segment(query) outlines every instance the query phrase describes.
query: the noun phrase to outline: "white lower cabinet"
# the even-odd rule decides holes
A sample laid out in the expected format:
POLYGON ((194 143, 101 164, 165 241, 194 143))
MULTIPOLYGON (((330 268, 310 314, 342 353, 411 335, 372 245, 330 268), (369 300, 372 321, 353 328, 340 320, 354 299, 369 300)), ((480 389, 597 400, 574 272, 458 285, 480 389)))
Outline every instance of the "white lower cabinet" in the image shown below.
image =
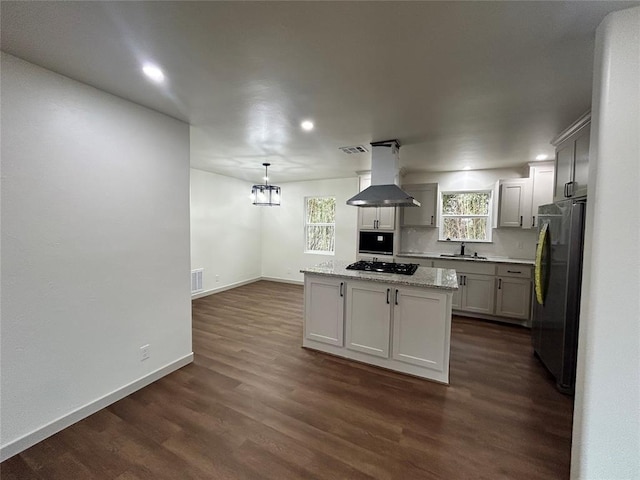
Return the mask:
POLYGON ((305 276, 305 290, 304 335, 306 339, 337 346, 343 346, 344 318, 344 300, 345 284, 344 280, 323 276, 305 276))
POLYGON ((496 300, 496 315, 527 320, 529 319, 531 288, 531 281, 526 279, 505 277, 498 277, 498 283, 496 300))
POLYGON ((442 294, 414 289, 399 289, 393 292, 393 339, 392 354, 394 359, 434 370, 441 371, 448 367, 448 345, 441 340, 447 337, 447 325, 444 320, 447 316, 447 296, 442 294))
POLYGON ((506 264, 494 264, 487 262, 472 262, 445 260, 434 260, 433 266, 439 268, 451 268, 457 271, 459 289, 453 293, 452 308, 456 313, 473 317, 484 318, 523 325, 528 325, 530 320, 532 267, 528 265, 506 264))
POLYGON ((385 358, 389 357, 391 319, 390 299, 391 295, 391 287, 385 284, 370 282, 348 282, 347 286, 346 309, 346 348, 385 358))
POLYGON ((528 321, 530 317, 531 285, 531 281, 532 271, 530 266, 500 265, 497 269, 497 274, 496 315, 528 321))
POLYGON ((412 287, 389 283, 333 278, 328 276, 305 274, 305 306, 303 346, 366 363, 442 382, 448 384, 451 317, 451 291, 431 288, 412 287))
POLYGON ((465 311, 490 315, 494 310, 494 277, 488 275, 470 274, 464 273, 463 275, 463 285, 461 293, 461 301, 460 310, 465 311))

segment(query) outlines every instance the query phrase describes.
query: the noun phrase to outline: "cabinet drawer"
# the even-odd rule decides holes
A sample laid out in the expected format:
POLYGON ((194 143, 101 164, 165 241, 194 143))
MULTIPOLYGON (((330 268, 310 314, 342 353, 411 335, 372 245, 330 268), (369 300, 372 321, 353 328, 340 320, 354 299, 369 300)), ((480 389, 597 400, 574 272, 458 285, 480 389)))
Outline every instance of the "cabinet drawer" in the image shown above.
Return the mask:
POLYGON ((454 269, 459 274, 464 273, 491 275, 495 275, 495 264, 474 261, 456 260, 433 260, 433 267, 438 268, 454 269))
POLYGON ((530 265, 513 265, 508 264, 504 265, 497 265, 497 276, 514 277, 530 279, 532 277, 531 273, 532 269, 530 265))

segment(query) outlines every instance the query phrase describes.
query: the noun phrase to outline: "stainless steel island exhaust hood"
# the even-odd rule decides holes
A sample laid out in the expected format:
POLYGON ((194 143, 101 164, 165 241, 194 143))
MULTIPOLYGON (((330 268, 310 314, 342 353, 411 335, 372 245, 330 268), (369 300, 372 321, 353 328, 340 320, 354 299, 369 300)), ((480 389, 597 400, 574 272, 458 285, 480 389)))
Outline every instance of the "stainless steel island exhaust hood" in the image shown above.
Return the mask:
POLYGON ((422 205, 410 195, 398 187, 399 175, 399 144, 396 139, 387 141, 371 143, 372 150, 371 179, 371 186, 349 199, 346 204, 361 207, 392 207, 396 206, 409 207, 422 205))

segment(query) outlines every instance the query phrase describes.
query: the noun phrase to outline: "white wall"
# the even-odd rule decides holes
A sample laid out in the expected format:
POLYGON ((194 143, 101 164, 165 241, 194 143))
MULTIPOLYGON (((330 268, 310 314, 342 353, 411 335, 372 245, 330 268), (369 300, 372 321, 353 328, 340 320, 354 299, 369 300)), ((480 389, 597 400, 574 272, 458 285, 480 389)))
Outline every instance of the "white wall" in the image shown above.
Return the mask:
POLYGON ((261 277, 262 264, 261 212, 267 207, 259 207, 252 205, 249 196, 252 184, 240 180, 191 168, 191 269, 204 268, 202 294, 208 294, 261 277))
POLYGON ((1 151, 2 164, 1 301, 1 433, 2 455, 4 459, 191 360, 191 337, 189 263, 189 134, 188 125, 5 54, 2 55, 2 84, 1 151), (150 344, 150 359, 140 361, 140 346, 150 344))
MULTIPOLYGON (((494 189, 497 181, 502 179, 517 178, 525 177, 525 168, 520 169, 492 169, 469 171, 434 173, 409 173, 403 177, 402 184, 421 183, 438 183, 440 191, 467 190, 481 190, 494 189)), ((466 252, 477 252, 483 256, 506 257, 522 259, 533 259, 535 255, 535 246, 537 238, 537 229, 499 228, 492 231, 492 243, 477 243, 469 244, 466 252)), ((438 241, 438 228, 412 228, 402 227, 400 251, 414 253, 454 253, 459 251, 459 242, 450 243, 438 241)), ((497 192, 494 192, 493 202, 497 202, 497 192)))
POLYGON ((454 190, 468 190, 493 189, 497 181, 502 179, 526 177, 525 172, 525 167, 518 169, 490 169, 448 172, 432 173, 415 172, 404 175, 401 184, 428 183, 438 183, 441 191, 454 190))
POLYGON ((640 67, 640 7, 610 14, 597 29, 591 132, 589 193, 577 371, 571 475, 572 479, 640 479, 640 249, 640 67))
POLYGON ((262 225, 263 239, 262 254, 263 276, 267 277, 292 281, 303 281, 303 274, 299 273, 300 268, 311 266, 327 260, 334 259, 355 262, 356 252, 357 207, 346 205, 346 201, 358 192, 358 178, 352 178, 286 183, 282 184, 282 205, 278 207, 262 207, 262 225), (307 196, 336 196, 336 230, 335 255, 304 254, 304 203, 307 196))

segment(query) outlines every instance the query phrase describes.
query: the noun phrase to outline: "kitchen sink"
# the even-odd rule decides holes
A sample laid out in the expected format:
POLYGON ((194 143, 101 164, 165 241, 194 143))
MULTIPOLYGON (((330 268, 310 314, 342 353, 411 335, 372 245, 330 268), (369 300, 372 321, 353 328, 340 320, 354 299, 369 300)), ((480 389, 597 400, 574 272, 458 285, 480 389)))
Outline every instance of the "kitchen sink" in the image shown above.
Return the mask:
POLYGON ((460 259, 469 260, 485 260, 488 258, 487 257, 475 255, 470 255, 464 254, 466 255, 456 254, 440 254, 440 257, 456 258, 460 259))

